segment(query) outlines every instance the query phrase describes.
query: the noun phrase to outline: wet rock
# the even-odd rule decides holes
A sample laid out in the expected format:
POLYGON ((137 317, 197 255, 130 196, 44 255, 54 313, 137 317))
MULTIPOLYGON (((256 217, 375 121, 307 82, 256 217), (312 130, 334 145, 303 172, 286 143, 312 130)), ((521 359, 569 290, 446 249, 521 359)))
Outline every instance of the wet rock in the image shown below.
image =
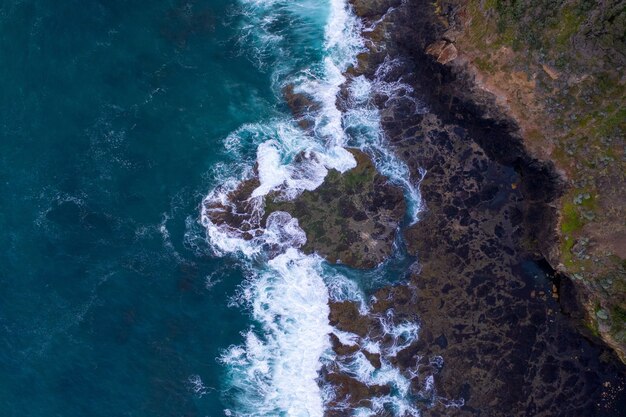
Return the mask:
POLYGON ((357 303, 349 301, 345 301, 341 302, 330 302, 329 304, 330 308, 329 321, 332 326, 334 326, 343 331, 353 333, 361 337, 365 337, 370 330, 371 324, 371 319, 368 317, 360 314, 357 303))
POLYGON ((342 408, 341 412, 337 411, 337 414, 332 414, 332 410, 328 415, 344 416, 350 414, 350 410, 353 410, 358 407, 364 407, 371 406, 371 399, 377 397, 388 395, 391 391, 390 387, 377 385, 368 385, 354 378, 344 374, 338 373, 329 373, 324 376, 326 380, 332 384, 334 388, 334 398, 327 407, 331 410, 338 407, 342 408))
MULTIPOLYGON (((420 268, 412 273, 406 294, 415 293, 415 297, 403 297, 387 288, 376 291, 372 313, 379 315, 393 309, 395 316, 420 320, 419 340, 398 354, 392 363, 404 372, 420 374, 413 382, 415 392, 425 378, 417 369, 432 372, 440 404, 422 406, 422 416, 432 416, 600 416, 619 415, 626 400, 626 371, 613 354, 588 332, 574 326, 573 320, 581 317, 581 295, 568 278, 557 279, 545 264, 558 265, 555 204, 566 186, 551 164, 533 158, 527 151, 515 125, 487 94, 475 97, 471 77, 450 67, 437 64, 426 52, 438 59, 449 42, 442 39, 444 29, 428 11, 432 4, 425 0, 408 0, 386 17, 387 32, 379 49, 400 65, 397 71, 428 109, 427 114, 410 114, 403 105, 390 102, 380 103, 383 127, 396 155, 411 168, 411 182, 420 180, 419 167, 428 171, 420 186, 426 209, 419 222, 404 231, 409 252, 419 258, 420 268), (464 406, 443 407, 443 401, 464 401, 464 406), (429 363, 428 358, 442 357, 443 362, 429 363)), ((373 53, 362 58, 364 75, 374 78, 376 68, 385 58, 373 53)))
POLYGON ((313 128, 315 123, 314 118, 316 113, 321 107, 319 103, 314 100, 314 98, 303 92, 295 92, 294 85, 290 84, 283 88, 282 92, 285 100, 294 117, 297 121, 300 127, 306 131, 308 131, 313 128))
POLYGON ((381 362, 381 358, 379 353, 371 353, 365 350, 362 351, 364 355, 372 365, 375 369, 380 369, 382 365, 381 362))
POLYGON ((349 0, 349 2, 352 6, 354 10, 357 15, 363 18, 370 19, 378 18, 385 14, 389 9, 390 7, 394 7, 400 4, 401 0, 394 0, 390 1, 384 0, 349 0))
POLYGON ((402 190, 389 182, 387 178, 380 174, 369 157, 361 151, 351 149, 352 153, 357 161, 356 167, 342 174, 337 171, 331 170, 320 187, 312 191, 305 191, 293 201, 278 201, 269 195, 266 203, 266 214, 276 211, 286 211, 299 220, 300 227, 306 232, 307 241, 302 250, 308 253, 316 252, 332 263, 341 263, 356 268, 372 268, 382 262, 390 255, 397 228, 405 214, 406 206, 402 190))
POLYGON ((254 235, 254 231, 259 227, 258 216, 255 215, 258 207, 258 202, 250 198, 251 194, 260 184, 258 178, 254 177, 243 181, 233 190, 229 192, 224 192, 225 196, 224 200, 219 199, 207 200, 204 201, 204 210, 211 222, 219 226, 224 225, 228 227, 234 234, 247 240, 252 239, 254 235))

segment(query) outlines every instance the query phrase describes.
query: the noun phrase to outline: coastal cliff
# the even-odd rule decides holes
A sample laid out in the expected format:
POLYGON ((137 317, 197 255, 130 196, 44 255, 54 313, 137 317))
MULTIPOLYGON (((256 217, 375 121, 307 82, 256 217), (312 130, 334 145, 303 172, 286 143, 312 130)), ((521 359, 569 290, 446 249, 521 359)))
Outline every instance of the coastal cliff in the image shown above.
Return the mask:
MULTIPOLYGON (((346 163, 325 167, 323 147, 295 151, 283 161, 289 167, 271 165, 272 141, 257 152, 261 157, 243 180, 216 190, 203 204, 206 225, 244 247, 254 244, 253 261, 268 260, 302 288, 305 277, 359 275, 357 286, 351 280, 334 282, 319 310, 327 321, 329 357, 316 370, 316 383, 330 395, 324 399, 324 415, 332 417, 363 409, 374 415, 395 415, 456 416, 616 416, 626 404, 626 367, 600 337, 599 327, 579 325, 587 318, 592 287, 568 272, 563 256, 564 203, 570 195, 573 182, 557 161, 528 139, 529 131, 503 99, 488 88, 461 45, 468 24, 461 4, 436 5, 427 0, 353 0, 351 6, 359 21, 352 26, 360 31, 357 61, 342 71, 341 83, 332 88, 333 117, 339 116, 347 138, 341 147, 346 163), (289 268, 316 264, 299 275, 289 268), (394 171, 384 165, 393 160, 394 171), (269 177, 274 185, 264 186, 269 177)), ((303 141, 322 132, 319 116, 326 108, 312 89, 287 83, 282 88, 285 109, 295 118, 290 134, 303 141)), ((590 193, 575 196, 576 213, 582 213, 600 199, 590 193)), ((592 313, 612 321, 606 306, 592 313)), ((550 66, 541 69, 552 79, 550 66)), ((317 139, 333 144, 323 135, 317 139)), ((282 311, 274 320, 284 320, 282 311)))
MULTIPOLYGON (((424 207, 420 220, 403 231, 409 253, 418 257, 420 268, 411 272, 408 283, 380 289, 374 295, 373 313, 381 314, 392 309, 397 318, 421 321, 420 340, 397 354, 396 361, 403 371, 433 374, 438 400, 424 411, 424 415, 439 416, 578 415, 601 416, 618 415, 625 400, 626 372, 614 352, 621 354, 621 283, 624 265, 619 253, 623 226, 623 161, 618 161, 615 152, 623 152, 622 97, 615 91, 623 87, 623 80, 616 79, 604 86, 612 92, 597 96, 607 108, 589 119, 584 132, 606 132, 598 142, 582 140, 578 148, 560 140, 576 133, 565 126, 526 124, 500 90, 489 90, 490 82, 515 97, 523 97, 519 85, 509 90, 505 81, 489 78, 469 58, 469 3, 434 4, 427 1, 378 1, 354 0, 351 5, 364 22, 368 51, 359 56, 359 65, 348 72, 351 80, 364 75, 379 85, 400 84, 401 94, 383 89, 376 98, 388 144, 411 170, 411 181, 420 185, 424 207), (599 235, 615 236, 610 250, 585 235, 597 226, 599 235), (582 175, 595 191, 581 189, 576 175, 582 175), (435 357, 443 357, 444 367, 432 365, 435 357), (450 400, 461 400, 463 405, 451 407, 450 400), (614 350, 608 349, 597 336, 601 336, 614 350), (427 171, 422 181, 420 167, 427 171)), ((352 331, 367 319, 354 320, 355 314, 341 314, 348 306, 331 306, 331 317, 350 317, 337 323, 337 328, 352 331)), ((540 84, 505 66, 501 76, 528 89, 540 84)), ((557 64, 544 63, 536 67, 542 80, 562 80, 557 64)), ((556 105, 554 113, 538 110, 548 120, 580 118, 556 105)), ((489 26, 475 19, 476 27, 488 32, 489 26)), ((523 57, 527 48, 512 52, 523 57)), ((533 109, 522 101, 520 108, 533 109)))
POLYGON ((471 78, 472 84, 469 95, 480 96, 484 91, 492 97, 497 107, 514 119, 525 146, 532 155, 542 160, 552 161, 566 184, 564 195, 553 204, 558 208, 557 243, 543 248, 543 253, 553 268, 573 279, 586 312, 586 324, 613 347, 624 361, 626 348, 626 157, 624 140, 626 133, 626 5, 618 0, 599 2, 581 0, 550 2, 446 0, 434 4, 434 14, 438 17, 439 39, 425 49, 459 76, 471 78), (436 49, 439 44, 455 51, 454 57, 436 49))

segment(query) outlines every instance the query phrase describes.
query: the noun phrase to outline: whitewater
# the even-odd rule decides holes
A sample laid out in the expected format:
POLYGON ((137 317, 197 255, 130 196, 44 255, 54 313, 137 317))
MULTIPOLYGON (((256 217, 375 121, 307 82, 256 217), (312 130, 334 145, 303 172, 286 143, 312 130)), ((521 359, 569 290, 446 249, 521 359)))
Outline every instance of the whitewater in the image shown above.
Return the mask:
MULTIPOLYGON (((237 161, 217 168, 216 175, 221 184, 207 194, 202 205, 201 219, 214 255, 235 257, 246 272, 246 279, 232 299, 232 305, 248 311, 255 324, 243 332, 241 344, 225 347, 219 359, 229 374, 223 390, 229 407, 224 411, 227 416, 322 416, 334 395, 333 388, 320 377, 321 368, 337 360, 329 340, 332 333, 348 346, 357 344, 369 352, 381 354, 381 368, 376 370, 359 351, 339 366, 339 370, 368 385, 390 385, 392 394, 372 399, 370 406, 344 412, 363 417, 387 409, 397 416, 419 416, 410 393, 411 375, 403 375, 389 359, 418 339, 418 323, 395 323, 392 312, 378 319, 390 342, 384 343, 338 330, 329 324, 329 301, 349 300, 359 302, 361 314, 368 314, 368 302, 362 288, 346 275, 330 267, 317 254, 307 255, 298 249, 307 241, 297 219, 284 212, 273 212, 261 227, 265 197, 271 192, 286 200, 293 199, 305 190, 313 190, 322 184, 330 168, 344 173, 357 163, 346 147, 357 147, 369 154, 380 171, 404 189, 408 204, 406 224, 417 222, 421 206, 417 182, 411 182, 408 170, 385 146, 378 110, 372 103, 373 94, 384 92, 389 96, 408 87, 379 80, 371 81, 362 76, 350 80, 347 110, 338 109, 337 97, 347 78, 343 75, 365 48, 361 33, 365 29, 345 1, 242 0, 239 12, 241 19, 238 46, 247 57, 272 74, 272 88, 279 97, 287 87, 313 98, 317 105, 302 117, 311 122, 305 129, 292 114, 280 113, 269 119, 242 126, 225 138, 224 145, 237 161), (230 199, 233 191, 252 178, 257 182, 245 204, 246 212, 239 228, 213 221, 220 207, 236 207, 230 199)), ((390 62, 382 65, 383 71, 394 64, 390 62)))

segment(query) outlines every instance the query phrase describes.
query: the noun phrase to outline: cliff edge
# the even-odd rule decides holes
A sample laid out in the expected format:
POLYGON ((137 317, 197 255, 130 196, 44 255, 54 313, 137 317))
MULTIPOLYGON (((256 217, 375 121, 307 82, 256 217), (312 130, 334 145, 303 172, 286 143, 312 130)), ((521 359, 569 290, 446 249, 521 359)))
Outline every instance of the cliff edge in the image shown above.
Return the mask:
POLYGON ((617 351, 622 360, 626 360, 626 154, 625 150, 626 114, 626 5, 618 0, 598 2, 586 0, 559 1, 439 0, 432 6, 440 24, 438 39, 426 46, 425 51, 458 75, 471 79, 472 90, 467 95, 479 96, 487 92, 499 107, 516 121, 526 147, 536 158, 553 161, 567 185, 564 195, 557 201, 558 219, 556 234, 559 242, 543 248, 543 254, 555 269, 573 279, 579 289, 579 298, 587 313, 587 325, 617 351))

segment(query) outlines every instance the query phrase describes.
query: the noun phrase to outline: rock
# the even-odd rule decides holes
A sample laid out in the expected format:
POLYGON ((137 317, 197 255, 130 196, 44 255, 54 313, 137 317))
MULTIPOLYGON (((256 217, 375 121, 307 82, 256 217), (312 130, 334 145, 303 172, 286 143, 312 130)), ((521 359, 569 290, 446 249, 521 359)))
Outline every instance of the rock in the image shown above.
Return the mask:
MULTIPOLYGON (((391 147, 410 169, 412 180, 423 167, 427 173, 420 186, 421 195, 426 207, 419 222, 405 230, 408 253, 417 255, 421 269, 412 273, 407 287, 414 288, 416 297, 408 297, 406 304, 401 304, 399 294, 377 290, 372 312, 379 315, 393 309, 395 318, 420 321, 419 340, 401 353, 394 363, 405 375, 420 369, 414 385, 418 390, 423 371, 429 372, 428 358, 441 356, 444 364, 433 377, 438 397, 464 401, 464 407, 426 408, 422 415, 451 417, 529 415, 600 415, 597 405, 604 397, 596 382, 600 380, 623 386, 625 373, 615 359, 599 361, 600 354, 610 353, 593 339, 580 335, 570 321, 581 309, 575 283, 564 289, 565 277, 555 281, 557 292, 541 266, 531 260, 544 257, 552 266, 561 260, 552 250, 560 244, 557 233, 558 201, 567 185, 551 164, 537 160, 527 151, 514 123, 493 104, 494 97, 472 88, 473 76, 464 72, 461 59, 445 67, 436 62, 453 58, 456 46, 441 36, 448 27, 437 28, 437 22, 423 22, 432 2, 407 0, 406 6, 386 15, 387 35, 380 37, 386 55, 403 63, 396 71, 411 86, 428 109, 427 113, 417 114, 403 101, 378 105, 383 113, 382 124, 391 147), (568 302, 567 312, 562 307, 562 302, 568 302), (415 358, 426 358, 424 364, 415 358)), ((454 5, 438 3, 446 16, 453 15, 454 5)), ((375 76, 377 61, 374 57, 363 61, 374 62, 366 75, 375 76)), ((607 402, 607 415, 620 415, 612 411, 612 400, 607 402)), ((626 395, 617 393, 619 405, 626 395)), ((581 206, 587 207, 582 195, 581 206)))
POLYGON ((385 14, 390 7, 394 7, 400 4, 400 0, 387 1, 385 0, 349 0, 349 2, 352 6, 354 10, 355 14, 363 18, 370 19, 376 19, 385 14))
POLYGON ((601 320, 608 320, 609 318, 609 316, 606 310, 602 309, 601 309, 597 311, 596 312, 596 317, 601 320))
POLYGON ((209 219, 215 224, 219 226, 224 225, 228 226, 234 233, 247 240, 254 238, 250 231, 258 228, 259 224, 257 218, 254 214, 255 208, 254 202, 250 200, 250 196, 254 190, 260 185, 258 178, 254 177, 243 181, 233 190, 227 193, 226 200, 226 204, 220 200, 206 200, 204 203, 204 209, 209 219))
POLYGON ((321 105, 310 96, 302 92, 295 92, 293 84, 289 84, 283 88, 282 92, 285 100, 288 106, 301 128, 308 131, 314 127, 314 120, 311 116, 320 109, 321 105))
POLYGON ((438 62, 442 64, 446 64, 453 60, 457 58, 458 54, 457 50, 454 44, 450 43, 443 48, 437 59, 438 62))
POLYGON ((365 337, 370 329, 371 321, 369 317, 361 315, 356 302, 346 301, 340 302, 330 302, 329 305, 330 309, 329 320, 330 324, 343 331, 353 333, 361 337, 365 337))
POLYGON ((584 259, 586 256, 587 247, 589 242, 589 239, 585 238, 581 238, 577 240, 576 240, 574 244, 570 250, 570 252, 580 259, 584 259))
POLYGON ((361 351, 375 369, 380 369, 382 365, 380 357, 381 357, 379 353, 371 353, 365 350, 361 351))
POLYGON ((542 68, 548 75, 552 80, 557 80, 560 76, 560 75, 557 71, 557 70, 550 66, 545 64, 542 64, 542 68))
POLYGON ((458 52, 454 44, 446 40, 442 39, 429 45, 426 49, 426 53, 436 58, 437 62, 441 64, 446 64, 457 58, 458 52))
POLYGON ((427 47, 425 51, 428 54, 435 57, 436 58, 438 58, 447 44, 448 42, 442 39, 441 39, 434 42, 427 47))
POLYGON ((373 268, 382 262, 391 254, 397 228, 405 214, 406 206, 402 190, 389 182, 387 178, 378 173, 371 159, 361 151, 351 149, 352 153, 357 161, 356 167, 342 174, 334 170, 330 171, 321 186, 312 191, 305 191, 293 201, 276 201, 270 194, 266 201, 266 216, 274 211, 286 211, 299 220, 299 225, 306 233, 307 241, 302 250, 306 253, 316 252, 332 263, 341 263, 356 268, 373 268))
MULTIPOLYGON (((324 378, 334 386, 334 398, 329 405, 331 410, 339 405, 348 405, 353 408, 370 405, 370 398, 387 395, 391 392, 390 386, 372 385, 367 385, 347 375, 338 373, 328 373, 324 378)), ((343 413, 335 414, 339 416, 345 416, 345 408, 343 413)), ((332 412, 326 415, 333 415, 332 412)))

